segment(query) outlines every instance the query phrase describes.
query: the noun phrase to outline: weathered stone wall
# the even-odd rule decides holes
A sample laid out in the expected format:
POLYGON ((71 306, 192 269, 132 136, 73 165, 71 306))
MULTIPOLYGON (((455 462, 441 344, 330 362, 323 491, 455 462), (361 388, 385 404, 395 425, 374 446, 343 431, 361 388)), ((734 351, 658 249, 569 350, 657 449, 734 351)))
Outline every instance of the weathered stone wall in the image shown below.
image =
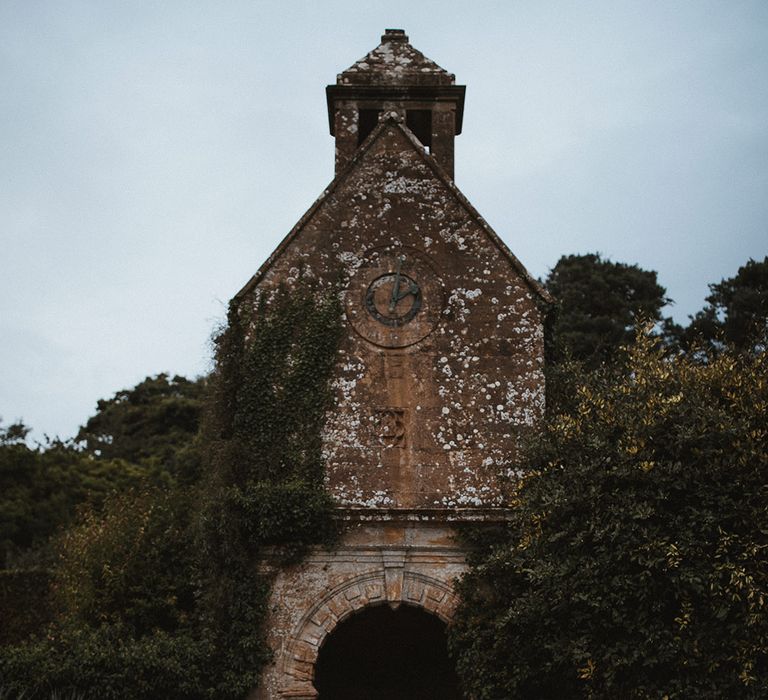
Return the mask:
MULTIPOLYGON (((486 507, 501 505, 500 476, 510 477, 518 432, 534 424, 543 409, 543 337, 537 288, 516 261, 449 181, 431 164, 418 143, 393 119, 379 125, 368 148, 358 152, 348 169, 321 198, 242 295, 248 300, 282 283, 293 284, 302 274, 330 285, 340 277, 344 280, 346 325, 334 386, 338 401, 329 418, 324 438, 328 488, 340 505, 353 508, 440 509, 471 506, 486 507), (419 284, 421 306, 410 321, 395 329, 384 325, 372 315, 366 297, 375 279, 392 275, 400 257, 403 275, 419 284)), ((372 303, 386 306, 389 286, 372 303)))
POLYGON ((253 696, 254 700, 275 700, 279 698, 314 698, 317 694, 313 684, 315 665, 320 648, 337 625, 353 614, 371 605, 416 605, 450 623, 458 601, 453 591, 453 581, 465 568, 463 555, 457 547, 452 531, 444 524, 402 520, 352 525, 340 545, 332 551, 316 551, 298 566, 278 571, 270 607, 269 643, 275 652, 275 662, 266 669, 261 686, 253 696))

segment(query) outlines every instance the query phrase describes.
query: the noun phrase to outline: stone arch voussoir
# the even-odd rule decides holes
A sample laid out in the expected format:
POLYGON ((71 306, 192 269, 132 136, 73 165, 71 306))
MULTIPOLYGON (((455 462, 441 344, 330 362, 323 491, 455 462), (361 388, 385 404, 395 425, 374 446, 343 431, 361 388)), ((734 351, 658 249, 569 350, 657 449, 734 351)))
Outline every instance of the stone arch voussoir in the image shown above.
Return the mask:
POLYGON ((316 697, 317 693, 312 684, 315 664, 321 647, 329 634, 347 617, 370 606, 388 604, 394 608, 402 604, 417 606, 435 615, 447 624, 451 623, 459 599, 450 585, 445 582, 419 572, 401 570, 394 572, 390 569, 367 572, 346 580, 331 590, 305 614, 295 629, 284 658, 281 697, 299 699, 316 697))

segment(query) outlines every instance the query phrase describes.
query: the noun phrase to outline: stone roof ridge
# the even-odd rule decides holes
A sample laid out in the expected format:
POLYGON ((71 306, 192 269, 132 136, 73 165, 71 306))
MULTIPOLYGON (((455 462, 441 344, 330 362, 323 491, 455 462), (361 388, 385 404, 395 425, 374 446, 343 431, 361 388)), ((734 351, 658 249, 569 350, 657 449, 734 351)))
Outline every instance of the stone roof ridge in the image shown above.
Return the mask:
POLYGON ((384 130, 393 126, 401 131, 424 161, 451 192, 460 204, 477 222, 528 285, 532 292, 548 305, 554 303, 554 299, 544 287, 531 275, 520 261, 457 187, 450 176, 444 171, 431 155, 426 152, 423 146, 405 124, 401 115, 394 111, 381 114, 378 124, 361 145, 353 157, 335 177, 268 258, 234 298, 239 299, 254 289, 292 241, 300 232, 320 207, 352 172, 384 130))
POLYGON ((445 70, 408 43, 408 37, 403 29, 386 29, 380 44, 373 50, 346 70, 337 75, 337 85, 453 85, 456 77, 445 70))

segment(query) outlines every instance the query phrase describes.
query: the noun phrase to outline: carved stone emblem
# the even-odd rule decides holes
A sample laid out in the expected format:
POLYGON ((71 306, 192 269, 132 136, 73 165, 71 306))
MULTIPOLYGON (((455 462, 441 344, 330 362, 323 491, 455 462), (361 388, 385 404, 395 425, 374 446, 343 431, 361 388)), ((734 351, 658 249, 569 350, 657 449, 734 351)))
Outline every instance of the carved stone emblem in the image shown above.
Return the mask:
POLYGON ((399 408, 383 408, 375 411, 373 418, 373 426, 375 435, 381 444, 386 447, 393 447, 402 448, 406 446, 405 409, 399 408))

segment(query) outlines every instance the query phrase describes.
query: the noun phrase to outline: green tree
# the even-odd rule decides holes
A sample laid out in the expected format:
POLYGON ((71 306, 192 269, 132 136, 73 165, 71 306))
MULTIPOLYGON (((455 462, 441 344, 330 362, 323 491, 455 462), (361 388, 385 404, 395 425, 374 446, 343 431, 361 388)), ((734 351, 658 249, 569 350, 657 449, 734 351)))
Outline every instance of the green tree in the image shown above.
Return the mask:
POLYGON ((164 373, 146 379, 132 388, 119 391, 111 398, 97 401, 97 411, 78 432, 76 439, 90 454, 107 459, 121 459, 135 464, 149 461, 161 466, 175 476, 190 479, 197 478, 198 462, 196 438, 200 425, 206 379, 190 380, 178 375, 170 378, 164 373))
POLYGON ((740 268, 735 276, 709 285, 710 294, 706 298, 707 305, 691 318, 688 327, 672 326, 672 333, 684 347, 689 348, 703 342, 710 350, 718 351, 730 346, 742 350, 765 350, 763 342, 768 326, 768 256, 761 261, 750 260, 740 268))
POLYGON ((122 626, 129 637, 138 638, 157 629, 172 633, 184 626, 194 608, 196 566, 191 528, 193 508, 192 495, 187 489, 143 487, 111 495, 102 510, 88 510, 75 526, 63 533, 59 546, 59 560, 55 569, 56 597, 67 625, 97 628, 102 625, 122 626))
POLYGON ((765 698, 768 692, 768 354, 722 354, 703 363, 690 356, 672 356, 645 333, 628 352, 624 371, 608 368, 573 378, 573 396, 565 411, 554 409, 527 452, 531 469, 510 498, 513 520, 492 537, 486 532, 475 538, 472 568, 459 585, 463 601, 452 629, 451 646, 467 690, 477 698, 765 698))
POLYGON ((72 443, 55 440, 31 448, 25 440, 30 429, 19 423, 0 429, 0 568, 11 566, 26 552, 42 548, 53 534, 73 521, 77 508, 86 502, 98 507, 110 492, 123 490, 149 477, 148 469, 120 460, 101 460, 79 450, 72 443))
POLYGON ((310 545, 326 542, 335 534, 331 499, 324 490, 320 434, 332 397, 330 382, 341 334, 341 310, 337 290, 323 291, 308 287, 264 296, 259 305, 232 303, 227 326, 217 338, 217 355, 205 425, 205 477, 190 484, 171 479, 165 487, 143 488, 109 498, 101 512, 90 511, 60 541, 60 559, 53 576, 61 615, 44 638, 0 649, 0 690, 25 691, 29 700, 42 700, 54 692, 80 692, 83 697, 105 700, 202 700, 206 698, 242 699, 256 685, 261 667, 271 658, 263 630, 271 582, 259 564, 293 560, 310 545))
POLYGON ((548 357, 551 363, 561 363, 567 359, 583 361, 592 367, 614 359, 621 346, 633 342, 635 324, 638 317, 661 321, 661 308, 670 303, 665 288, 658 284, 656 272, 644 270, 638 266, 604 260, 599 254, 562 256, 543 283, 556 300, 557 304, 550 322, 547 337, 548 357))
POLYGON ((78 507, 86 504, 97 509, 111 491, 122 492, 141 483, 170 483, 176 481, 192 483, 198 479, 200 468, 199 430, 205 387, 205 379, 191 381, 179 376, 169 379, 165 373, 146 379, 131 389, 118 391, 111 399, 97 401, 97 412, 80 430, 75 441, 47 440, 44 444, 28 445, 29 428, 22 423, 0 426, 0 566, 10 566, 30 550, 39 550, 56 531, 72 523, 78 507))

